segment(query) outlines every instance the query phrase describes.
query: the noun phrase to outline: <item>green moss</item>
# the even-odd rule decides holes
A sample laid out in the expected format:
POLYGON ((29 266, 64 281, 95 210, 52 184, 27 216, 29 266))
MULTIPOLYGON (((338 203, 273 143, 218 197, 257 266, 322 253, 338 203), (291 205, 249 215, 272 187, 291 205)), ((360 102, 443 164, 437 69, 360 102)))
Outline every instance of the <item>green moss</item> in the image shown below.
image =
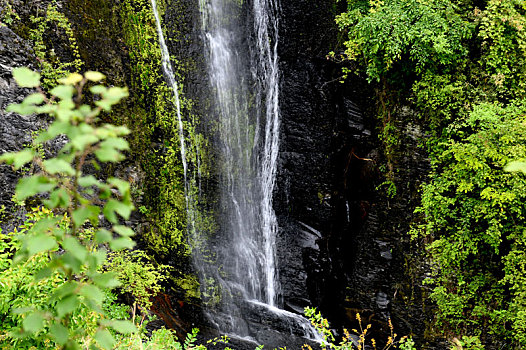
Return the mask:
POLYGON ((184 277, 176 278, 173 279, 175 285, 182 289, 186 292, 186 297, 190 299, 191 298, 200 299, 201 297, 200 288, 200 284, 197 277, 194 275, 184 275, 184 277))

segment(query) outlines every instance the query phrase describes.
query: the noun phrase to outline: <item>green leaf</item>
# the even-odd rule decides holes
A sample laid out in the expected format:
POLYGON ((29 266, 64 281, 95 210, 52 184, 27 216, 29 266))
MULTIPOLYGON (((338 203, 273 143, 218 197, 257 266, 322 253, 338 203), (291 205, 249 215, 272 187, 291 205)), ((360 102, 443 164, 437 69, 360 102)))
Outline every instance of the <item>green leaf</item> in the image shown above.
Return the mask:
POLYGON ((100 148, 98 149, 94 152, 98 159, 102 162, 118 162, 124 159, 124 156, 118 151, 112 148, 104 147, 106 148, 100 148))
POLYGON ((59 207, 63 208, 67 208, 70 204, 71 199, 69 194, 66 189, 62 188, 57 188, 59 189, 56 189, 50 193, 50 199, 45 201, 44 201, 47 207, 50 208, 55 208, 59 207))
POLYGON ((100 212, 100 208, 98 206, 90 205, 86 207, 81 207, 74 211, 73 210, 72 216, 73 222, 74 222, 76 226, 81 226, 85 221, 89 219, 92 223, 96 223, 98 220, 98 216, 100 212))
POLYGON ((54 291, 52 296, 51 299, 54 300, 58 300, 63 298, 74 293, 76 293, 76 289, 77 289, 79 285, 77 281, 69 281, 65 283, 64 283, 54 291))
POLYGON ((114 320, 108 325, 118 332, 124 334, 128 334, 137 332, 137 328, 136 327, 131 321, 125 320, 114 320))
POLYGON ((50 333, 51 335, 54 339, 57 344, 62 346, 63 345, 68 341, 69 337, 69 333, 66 327, 59 323, 56 323, 50 326, 50 333))
POLYGON ((18 152, 13 152, 5 153, 0 156, 0 162, 5 162, 12 165, 17 170, 24 166, 26 164, 32 161, 35 155, 34 151, 30 149, 25 149, 18 152))
POLYGON ((103 96, 105 98, 111 100, 115 103, 128 96, 128 92, 127 88, 114 87, 110 87, 107 91, 103 96))
POLYGON ((111 177, 108 179, 108 183, 116 187, 123 196, 127 195, 129 193, 130 189, 130 184, 126 181, 117 178, 111 177))
POLYGON ((25 331, 32 333, 36 333, 43 329, 44 325, 44 319, 41 313, 39 312, 35 312, 26 316, 23 321, 23 327, 25 331))
MULTIPOLYGON (((93 270, 89 272, 92 273, 96 272, 100 265, 104 264, 107 258, 107 253, 103 248, 101 249, 91 253, 88 257, 88 265, 89 265, 91 270, 93 270)), ((90 276, 92 276, 91 273, 90 276)))
POLYGON ((135 246, 135 242, 128 237, 123 237, 110 241, 109 244, 111 249, 115 251, 121 250, 124 249, 131 249, 135 246))
POLYGON ((57 227, 58 222, 59 224, 60 218, 58 217, 46 217, 39 219, 31 228, 28 232, 28 234, 24 236, 24 239, 31 239, 31 235, 35 235, 52 232, 53 231, 58 228, 57 227))
POLYGON ((526 162, 520 161, 513 161, 511 162, 505 166, 504 171, 511 172, 521 172, 524 174, 526 174, 526 162))
POLYGON ((72 313, 79 305, 79 300, 77 295, 76 294, 72 294, 58 301, 56 305, 57 317, 62 318, 66 315, 72 313))
POLYGON ((91 277, 94 283, 98 285, 99 287, 104 288, 112 289, 121 285, 121 284, 117 278, 117 274, 113 272, 108 272, 104 273, 99 273, 92 276, 91 277))
POLYGON ((46 267, 38 271, 35 275, 35 280, 38 281, 50 277, 53 272, 52 268, 46 267))
POLYGON ((87 175, 89 176, 85 176, 78 179, 78 184, 83 187, 99 186, 100 184, 98 180, 92 175, 87 175))
POLYGON ((15 196, 17 201, 22 201, 26 199, 39 193, 51 191, 55 186, 55 184, 50 182, 50 181, 47 177, 35 175, 30 177, 22 178, 19 182, 16 187, 16 192, 15 196))
POLYGON ((101 305, 103 301, 105 296, 104 294, 97 286, 89 284, 85 284, 82 288, 80 292, 83 296, 94 301, 96 304, 101 305))
POLYGON ((34 106, 34 105, 25 104, 21 103, 23 104, 10 104, 6 109, 7 112, 13 112, 22 115, 30 115, 36 113, 39 108, 34 106))
POLYGON ((125 219, 128 219, 131 213, 132 206, 123 203, 114 199, 110 199, 103 208, 103 212, 105 216, 109 221, 113 223, 117 223, 118 221, 117 216, 116 218, 115 212, 125 219))
POLYGON ((109 331, 105 329, 97 331, 97 332, 94 337, 95 339, 103 349, 107 350, 111 350, 113 348, 115 341, 113 337, 109 331))
POLYGON ((88 71, 84 74, 86 78, 87 79, 91 81, 96 82, 97 82, 105 78, 105 75, 99 72, 93 71, 88 71))
MULTIPOLYGON (((50 91, 51 94, 61 99, 62 100, 71 100, 75 91, 74 87, 69 85, 58 85, 50 91)), ((72 108, 67 108, 70 109, 72 108)))
POLYGON ((126 226, 122 225, 114 225, 112 229, 120 235, 126 237, 130 237, 134 235, 135 234, 133 230, 130 228, 126 226))
POLYGON ((112 103, 111 103, 107 100, 99 100, 95 102, 95 105, 101 108, 105 111, 111 111, 112 103))
POLYGON ((31 88, 36 87, 40 85, 40 74, 31 70, 26 67, 19 67, 13 69, 12 73, 15 80, 20 87, 24 87, 31 88))
POLYGON ((92 87, 91 86, 90 91, 94 94, 102 94, 106 92, 107 90, 107 88, 105 86, 101 85, 96 85, 92 87))
POLYGON ((102 244, 100 243, 105 243, 111 240, 112 240, 113 236, 112 236, 111 232, 105 229, 100 229, 95 232, 95 239, 97 243, 102 244))
POLYGON ((67 251, 77 258, 78 260, 83 261, 85 260, 88 253, 87 249, 79 243, 77 239, 73 237, 67 237, 63 240, 62 245, 62 247, 67 251))
POLYGON ((70 131, 71 125, 69 122, 56 120, 50 126, 47 131, 49 134, 49 139, 52 139, 59 135, 66 134, 70 131))
POLYGON ((41 93, 34 93, 29 95, 24 99, 23 103, 25 104, 29 104, 36 105, 40 104, 45 101, 45 96, 41 93))
POLYGON ((124 139, 119 137, 110 137, 105 140, 100 144, 101 148, 112 148, 120 150, 128 150, 129 146, 128 142, 124 139))
POLYGON ((26 164, 32 161, 35 156, 35 151, 31 149, 25 149, 23 150, 15 153, 15 157, 13 164, 14 168, 18 170, 19 169, 26 164))
MULTIPOLYGON (((90 106, 88 105, 83 104, 78 108, 78 112, 84 117, 90 116, 89 115, 93 112, 90 106)), ((93 116, 95 116, 94 114, 93 116)))
POLYGON ((56 111, 57 109, 57 105, 45 104, 44 105, 37 107, 35 111, 38 114, 50 114, 56 111))
POLYGON ((28 237, 25 242, 27 251, 30 256, 32 256, 40 252, 49 250, 53 250, 57 248, 57 244, 55 238, 47 235, 42 234, 32 237, 28 237))
POLYGON ((80 273, 81 271, 83 261, 79 259, 71 252, 68 251, 60 256, 60 260, 61 260, 63 265, 65 265, 73 270, 74 273, 80 273))
POLYGON ((68 175, 72 176, 75 175, 75 171, 73 168, 69 163, 62 159, 56 158, 50 158, 52 159, 44 160, 43 162, 43 166, 46 171, 51 174, 57 174, 59 173, 68 175))
POLYGON ((87 145, 90 145, 95 143, 99 141, 99 138, 93 134, 80 134, 72 139, 71 142, 74 147, 79 150, 84 150, 87 145))
MULTIPOLYGON (((68 339, 67 343, 64 346, 64 350, 81 350, 81 348, 78 343, 74 340, 72 339, 68 339)), ((91 347, 90 348, 91 350, 91 347)))

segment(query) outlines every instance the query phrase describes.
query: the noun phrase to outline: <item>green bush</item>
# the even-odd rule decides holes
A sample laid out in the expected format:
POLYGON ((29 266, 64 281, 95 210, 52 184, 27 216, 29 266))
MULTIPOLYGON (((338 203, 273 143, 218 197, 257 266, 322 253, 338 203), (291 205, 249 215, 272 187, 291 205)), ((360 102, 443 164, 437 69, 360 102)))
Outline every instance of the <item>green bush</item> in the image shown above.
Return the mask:
POLYGON ((13 322, 12 327, 17 328, 22 316, 22 327, 8 334, 11 343, 17 344, 17 337, 53 344, 63 349, 77 349, 81 346, 110 349, 115 342, 107 327, 127 334, 136 331, 135 325, 128 321, 107 319, 102 308, 105 292, 119 285, 115 273, 99 271, 106 258, 106 245, 116 251, 134 246, 132 229, 119 224, 119 218, 128 219, 133 207, 128 182, 111 177, 103 181, 85 173, 87 162, 98 167, 100 163, 121 161, 128 145, 124 137, 128 132, 128 128, 97 124, 100 113, 110 111, 112 106, 127 96, 127 90, 117 87, 107 88, 97 83, 105 77, 98 72, 87 72, 84 76, 74 73, 61 80, 61 84, 53 88, 48 96, 40 87, 40 75, 25 68, 13 69, 13 77, 21 87, 37 89, 19 104, 9 105, 8 110, 22 115, 47 114, 53 119, 47 130, 41 132, 33 143, 38 146, 59 136, 65 137, 68 141, 53 158, 44 159, 41 153, 30 148, 0 156, 0 161, 11 164, 16 171, 28 164, 32 165, 33 171, 22 178, 16 187, 15 200, 22 203, 31 198, 41 201, 47 209, 40 209, 45 214, 29 218, 33 221, 23 226, 23 234, 18 234, 8 243, 4 240, 4 268, 12 274, 2 274, 2 281, 18 271, 13 277, 22 288, 27 288, 26 294, 33 297, 33 304, 17 305, 12 295, 2 301, 2 309, 13 322), (93 107, 84 103, 84 88, 88 83, 91 95, 97 97, 93 107), (99 216, 101 212, 110 224, 111 231, 99 226, 99 216), (91 316, 91 321, 76 319, 78 314, 91 316), (44 288, 35 291, 35 283, 41 283, 44 288), (93 232, 93 240, 87 239, 89 232, 93 232), (6 251, 13 256, 11 265, 6 251))

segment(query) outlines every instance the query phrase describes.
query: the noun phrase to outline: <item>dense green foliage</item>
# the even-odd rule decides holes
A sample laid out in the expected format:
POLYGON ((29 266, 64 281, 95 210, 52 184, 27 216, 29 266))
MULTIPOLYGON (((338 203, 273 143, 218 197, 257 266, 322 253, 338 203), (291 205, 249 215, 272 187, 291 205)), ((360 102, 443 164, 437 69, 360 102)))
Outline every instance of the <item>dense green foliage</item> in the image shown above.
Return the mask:
POLYGON ((525 193, 526 180, 522 174, 505 172, 504 167, 512 160, 526 159, 525 98, 525 40, 526 2, 520 0, 500 1, 443 0, 437 1, 415 0, 388 0, 382 1, 348 0, 348 11, 337 18, 340 28, 349 34, 343 58, 357 61, 370 81, 377 84, 379 114, 383 121, 381 131, 389 161, 389 146, 386 130, 396 135, 391 118, 399 105, 411 105, 418 113, 430 137, 425 143, 429 152, 433 169, 429 182, 422 188, 422 223, 413 230, 413 236, 425 245, 432 261, 433 273, 428 282, 434 287, 430 297, 438 305, 434 329, 452 339, 461 338, 474 349, 481 349, 477 336, 486 344, 501 344, 508 348, 526 347, 526 286, 523 276, 526 270, 525 217, 526 210, 525 193))
MULTIPOLYGON (((64 349, 78 349, 81 343, 87 346, 97 343, 101 347, 109 350, 113 345, 113 337, 107 328, 111 327, 120 332, 129 333, 135 330, 135 326, 128 321, 116 321, 105 318, 102 308, 104 292, 119 285, 114 272, 101 272, 100 268, 106 258, 106 249, 100 249, 98 245, 105 244, 115 251, 133 247, 134 243, 130 238, 134 233, 130 228, 120 225, 118 217, 128 219, 133 208, 129 184, 122 180, 111 177, 103 181, 85 173, 88 159, 97 167, 101 163, 121 161, 123 157, 122 151, 128 150, 128 144, 122 137, 128 133, 127 128, 106 124, 99 126, 95 124, 102 110, 107 111, 127 95, 126 89, 114 87, 109 88, 96 84, 105 77, 98 72, 87 72, 84 77, 75 73, 61 80, 62 84, 52 88, 49 98, 40 88, 40 75, 25 68, 13 69, 13 75, 20 87, 35 88, 39 91, 30 95, 21 103, 9 105, 8 110, 24 115, 47 114, 53 118, 47 130, 41 132, 35 140, 33 148, 1 155, 0 160, 11 165, 17 170, 29 163, 32 168, 27 176, 22 178, 16 188, 15 199, 20 203, 38 195, 44 195, 43 203, 47 209, 31 218, 33 222, 23 226, 22 232, 11 239, 3 251, 14 253, 12 260, 13 268, 6 259, 5 268, 15 273, 22 265, 20 273, 14 275, 9 283, 24 284, 33 302, 24 298, 21 305, 13 302, 17 295, 7 296, 5 313, 16 322, 10 326, 18 327, 16 315, 24 315, 20 332, 11 333, 11 337, 34 337, 49 340, 64 349), (67 141, 54 157, 46 159, 33 149, 59 136, 65 137, 67 141), (82 102, 84 86, 89 83, 94 84, 89 89, 90 93, 98 97, 93 107, 82 102), (99 226, 101 212, 111 225, 112 232, 99 226), (43 284, 44 289, 35 291, 31 279, 43 284), (77 312, 82 315, 82 328, 78 326, 79 320, 75 318, 77 312)), ((13 346, 19 347, 15 339, 13 346)))
MULTIPOLYGON (((20 103, 10 105, 8 110, 23 115, 48 114, 51 120, 47 129, 40 132, 30 147, 18 152, 5 153, 0 156, 0 162, 10 163, 15 170, 23 170, 25 176, 19 181, 14 199, 21 207, 30 201, 36 204, 25 217, 24 223, 13 232, 0 233, 0 341, 4 349, 98 349, 206 349, 205 345, 196 345, 197 329, 193 330, 181 344, 172 332, 164 329, 155 330, 148 339, 145 330, 146 311, 137 319, 137 306, 144 311, 151 305, 150 297, 160 291, 159 283, 165 279, 163 266, 155 266, 145 252, 128 250, 134 246, 132 229, 119 223, 129 218, 133 208, 130 183, 114 177, 96 178, 96 171, 104 163, 121 161, 129 144, 123 137, 129 133, 127 127, 101 123, 99 116, 103 111, 109 112, 114 105, 127 95, 127 89, 115 87, 107 88, 98 83, 105 77, 99 72, 74 73, 58 81, 62 84, 46 92, 40 88, 40 74, 25 68, 13 69, 13 76, 20 86, 37 90, 20 103), (133 309, 117 303, 115 294, 111 290, 117 287, 116 291, 130 293, 135 300, 133 309), (62 138, 62 148, 50 157, 44 158, 45 143, 62 138), (86 100, 94 101, 92 106, 85 104, 86 100)), ((228 341, 226 337, 208 340, 209 344, 228 341)))

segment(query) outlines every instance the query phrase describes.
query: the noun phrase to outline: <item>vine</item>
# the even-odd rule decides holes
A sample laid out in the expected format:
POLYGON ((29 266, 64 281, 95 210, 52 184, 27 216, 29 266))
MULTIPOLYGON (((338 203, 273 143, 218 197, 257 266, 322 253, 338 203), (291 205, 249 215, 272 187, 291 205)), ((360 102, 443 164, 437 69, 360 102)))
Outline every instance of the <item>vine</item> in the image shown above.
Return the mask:
POLYGON ((60 13, 54 5, 49 4, 45 16, 39 17, 31 16, 31 21, 37 28, 30 30, 30 38, 33 42, 34 51, 41 68, 42 84, 43 88, 49 88, 57 84, 58 79, 63 78, 71 72, 77 72, 81 70, 84 63, 81 59, 75 35, 69 21, 64 14, 60 13), (64 31, 67 39, 69 43, 68 47, 71 51, 72 60, 68 62, 62 62, 59 56, 55 51, 60 47, 55 47, 51 40, 45 38, 53 28, 53 26, 64 31))

